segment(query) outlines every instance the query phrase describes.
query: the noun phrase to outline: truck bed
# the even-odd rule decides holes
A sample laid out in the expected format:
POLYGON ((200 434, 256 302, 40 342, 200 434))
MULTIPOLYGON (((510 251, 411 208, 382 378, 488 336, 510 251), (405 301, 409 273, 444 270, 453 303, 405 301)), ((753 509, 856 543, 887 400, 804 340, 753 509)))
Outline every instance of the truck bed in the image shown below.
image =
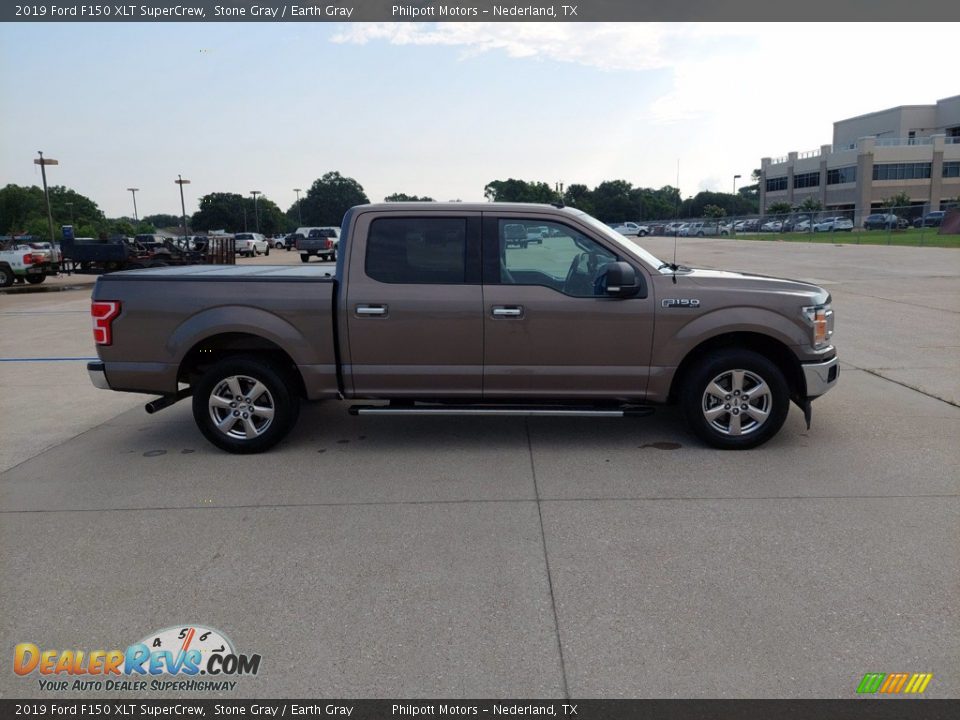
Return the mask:
POLYGON ((113 343, 97 347, 110 387, 137 392, 168 394, 176 392, 185 357, 212 357, 226 347, 255 349, 267 344, 286 354, 300 369, 307 398, 335 397, 338 393, 334 311, 336 285, 329 266, 242 266, 238 265, 168 267, 110 273, 99 278, 93 292, 93 301, 120 301, 122 311, 112 324, 113 343), (247 337, 259 339, 251 346, 247 337))

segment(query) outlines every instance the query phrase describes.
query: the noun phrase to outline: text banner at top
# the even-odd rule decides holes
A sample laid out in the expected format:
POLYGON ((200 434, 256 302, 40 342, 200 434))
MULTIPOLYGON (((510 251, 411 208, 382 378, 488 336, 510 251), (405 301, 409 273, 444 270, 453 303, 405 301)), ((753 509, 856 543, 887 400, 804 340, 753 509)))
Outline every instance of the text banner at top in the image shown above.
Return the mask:
MULTIPOLYGON (((489 1, 450 3, 416 0, 393 2, 386 0, 356 0, 352 2, 252 2, 245 0, 196 0, 186 3, 162 0, 144 3, 95 3, 60 0, 56 2, 4 3, 0 7, 0 21, 9 22, 459 22, 715 21, 736 22, 763 21, 839 21, 855 23, 885 21, 913 22, 922 21, 948 22, 960 20, 960 3, 937 0, 830 0, 686 0, 682 2, 655 2, 651 0, 568 0, 564 3, 517 3, 489 1)), ((862 32, 854 24, 850 32, 862 32)))

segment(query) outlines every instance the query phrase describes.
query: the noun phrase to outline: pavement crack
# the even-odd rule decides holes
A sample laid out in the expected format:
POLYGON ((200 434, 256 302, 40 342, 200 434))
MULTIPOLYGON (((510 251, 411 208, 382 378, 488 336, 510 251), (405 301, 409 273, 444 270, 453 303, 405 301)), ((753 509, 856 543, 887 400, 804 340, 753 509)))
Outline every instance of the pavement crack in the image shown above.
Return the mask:
POLYGON ((524 422, 535 494, 543 552, 555 629, 562 681, 562 691, 565 700, 570 698, 562 641, 559 625, 557 606, 545 534, 542 512, 542 507, 537 478, 532 447, 532 442, 529 425, 529 420, 525 418, 524 422))
POLYGON ((898 385, 916 392, 954 407, 960 408, 960 403, 954 402, 925 391, 901 381, 896 380, 881 374, 875 370, 854 365, 847 361, 851 368, 865 372, 873 376, 898 385))

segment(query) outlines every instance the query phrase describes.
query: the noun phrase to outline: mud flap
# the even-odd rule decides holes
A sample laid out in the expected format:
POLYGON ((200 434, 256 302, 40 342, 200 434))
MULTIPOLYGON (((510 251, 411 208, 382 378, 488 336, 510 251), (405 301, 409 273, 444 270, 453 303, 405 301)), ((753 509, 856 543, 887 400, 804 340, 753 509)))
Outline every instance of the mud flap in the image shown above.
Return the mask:
POLYGON ((807 430, 809 430, 811 426, 812 414, 812 401, 809 399, 805 399, 800 405, 803 411, 807 430))

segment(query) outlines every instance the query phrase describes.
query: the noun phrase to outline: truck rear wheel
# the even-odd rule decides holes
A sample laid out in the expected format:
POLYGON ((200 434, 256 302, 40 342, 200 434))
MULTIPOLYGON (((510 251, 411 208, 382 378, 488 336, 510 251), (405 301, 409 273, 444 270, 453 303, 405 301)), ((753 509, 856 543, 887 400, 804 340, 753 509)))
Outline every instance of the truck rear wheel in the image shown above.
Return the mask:
POLYGON ((299 399, 284 374, 268 363, 250 356, 233 356, 219 361, 205 372, 193 389, 193 412, 196 423, 203 434, 212 444, 231 453, 248 454, 266 451, 284 438, 295 423, 299 414, 299 399))
POLYGON ((35 274, 33 275, 27 275, 25 278, 28 283, 33 284, 40 284, 45 280, 46 274, 35 274))
POLYGON ((301 262, 305 263, 309 262, 310 256, 309 254, 301 254, 300 256, 301 262))
POLYGON ((783 374, 775 364, 764 356, 751 351, 731 349, 707 356, 686 376, 681 397, 681 405, 688 424, 694 433, 707 444, 720 449, 747 449, 759 446, 774 436, 784 424, 789 408, 789 390, 783 374))

